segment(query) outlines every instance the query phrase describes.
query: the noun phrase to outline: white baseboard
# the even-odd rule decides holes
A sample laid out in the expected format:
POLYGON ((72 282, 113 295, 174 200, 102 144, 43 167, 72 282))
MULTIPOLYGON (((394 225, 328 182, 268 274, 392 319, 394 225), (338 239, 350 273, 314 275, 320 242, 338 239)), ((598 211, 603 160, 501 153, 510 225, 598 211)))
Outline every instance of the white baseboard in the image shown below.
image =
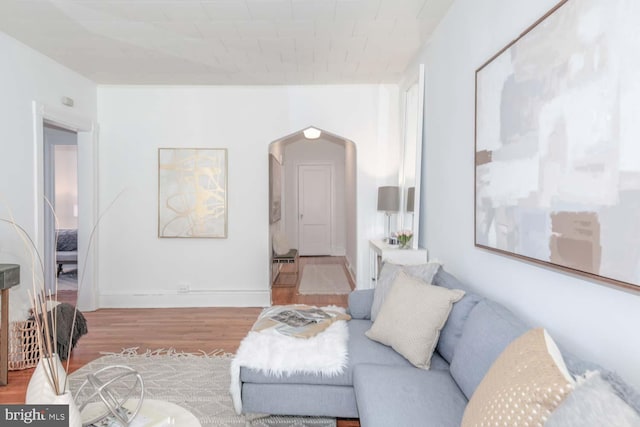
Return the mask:
POLYGON ((339 247, 332 247, 330 256, 344 256, 346 255, 346 251, 345 248, 339 247))
POLYGON ((176 292, 157 292, 145 294, 102 294, 99 298, 99 308, 175 308, 198 307, 267 307, 271 305, 271 298, 270 291, 224 291, 206 290, 200 291, 196 290, 184 293, 176 292))

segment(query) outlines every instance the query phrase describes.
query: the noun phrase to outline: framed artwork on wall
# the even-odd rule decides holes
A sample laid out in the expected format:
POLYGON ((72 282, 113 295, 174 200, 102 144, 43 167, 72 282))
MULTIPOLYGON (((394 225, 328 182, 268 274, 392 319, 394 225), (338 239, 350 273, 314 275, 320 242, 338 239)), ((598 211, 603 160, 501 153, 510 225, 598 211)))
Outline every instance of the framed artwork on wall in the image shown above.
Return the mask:
POLYGON ((223 148, 158 148, 158 236, 164 238, 226 238, 228 210, 227 205, 227 150, 223 148))
POLYGON ((640 67, 640 38, 635 36, 640 18, 640 3, 621 0, 564 0, 476 71, 475 186, 475 245, 480 247, 554 267, 634 290, 640 290, 640 142, 640 83, 637 77, 640 67))
POLYGON ((282 200, 281 187, 282 183, 281 172, 281 165, 273 154, 269 154, 269 201, 270 211, 269 210, 270 225, 281 220, 281 208, 282 200))

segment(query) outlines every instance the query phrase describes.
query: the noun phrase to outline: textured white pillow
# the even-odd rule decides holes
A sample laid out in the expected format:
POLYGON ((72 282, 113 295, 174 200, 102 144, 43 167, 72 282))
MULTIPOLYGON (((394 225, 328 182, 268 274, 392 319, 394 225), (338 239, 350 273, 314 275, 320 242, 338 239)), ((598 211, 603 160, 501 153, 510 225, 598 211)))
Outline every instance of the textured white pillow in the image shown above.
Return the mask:
POLYGON ((289 252, 291 248, 287 238, 282 231, 276 230, 273 235, 272 242, 274 252, 278 255, 285 255, 289 252))
POLYGON ((628 427, 640 427, 640 415, 618 396, 610 384, 602 378, 599 372, 589 372, 583 377, 579 377, 574 390, 556 409, 551 415, 544 427, 600 427, 605 426, 628 427))
POLYGON ((385 299, 396 279, 399 272, 402 271, 413 277, 419 278, 427 284, 431 284, 433 279, 441 264, 437 262, 430 262, 425 264, 410 266, 403 266, 391 263, 385 262, 382 267, 374 292, 374 297, 371 308, 371 320, 375 321, 385 299))
POLYGON ((385 300, 375 321, 369 331, 365 333, 370 339, 390 346, 418 368, 429 369, 432 354, 438 341, 440 331, 448 318, 453 304, 464 296, 464 290, 453 290, 427 284, 420 280, 409 276, 401 271, 394 282, 385 300))

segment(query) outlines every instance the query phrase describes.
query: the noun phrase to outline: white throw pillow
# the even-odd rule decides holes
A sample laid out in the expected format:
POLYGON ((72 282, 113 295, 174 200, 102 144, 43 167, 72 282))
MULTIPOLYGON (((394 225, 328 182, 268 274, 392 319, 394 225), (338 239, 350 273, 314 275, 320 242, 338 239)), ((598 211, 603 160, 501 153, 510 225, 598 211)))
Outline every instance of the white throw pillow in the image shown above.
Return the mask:
POLYGON ((574 381, 568 371, 556 345, 543 328, 537 328, 529 331, 509 344, 495 361, 473 394, 465 410, 461 426, 468 427, 507 425, 520 426, 518 425, 542 426, 551 414, 573 390, 574 381))
POLYGON ((628 427, 640 427, 640 415, 627 404, 622 398, 617 395, 611 385, 603 379, 599 372, 587 372, 584 377, 579 377, 574 390, 557 408, 551 415, 544 427, 600 427, 605 426, 628 427))
POLYGON ((438 341, 440 331, 447 320, 453 304, 464 296, 464 290, 451 290, 446 288, 430 285, 401 271, 394 282, 385 300, 375 321, 366 336, 373 340, 389 346, 402 355, 415 366, 422 369, 429 369, 432 354, 438 341))
POLYGON ((382 267, 376 285, 374 292, 374 297, 371 308, 371 320, 375 321, 385 299, 396 279, 399 272, 402 271, 413 277, 419 278, 427 284, 431 284, 433 279, 441 265, 439 262, 431 262, 419 265, 409 266, 403 266, 387 262, 385 262, 382 267))
POLYGON ((287 238, 283 232, 278 230, 273 233, 272 241, 273 249, 276 254, 281 256, 285 255, 289 252, 291 248, 287 238))

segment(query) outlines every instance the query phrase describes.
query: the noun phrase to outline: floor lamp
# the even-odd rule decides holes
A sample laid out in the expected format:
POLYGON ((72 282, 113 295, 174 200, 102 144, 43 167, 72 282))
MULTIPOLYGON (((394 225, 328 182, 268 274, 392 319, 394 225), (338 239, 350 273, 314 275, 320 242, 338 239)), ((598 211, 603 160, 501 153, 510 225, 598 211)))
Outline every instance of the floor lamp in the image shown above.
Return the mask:
POLYGON ((385 234, 386 235, 385 242, 390 242, 391 235, 390 222, 391 215, 398 212, 399 208, 399 186, 384 186, 378 188, 378 196, 377 211, 384 211, 387 219, 385 234))

